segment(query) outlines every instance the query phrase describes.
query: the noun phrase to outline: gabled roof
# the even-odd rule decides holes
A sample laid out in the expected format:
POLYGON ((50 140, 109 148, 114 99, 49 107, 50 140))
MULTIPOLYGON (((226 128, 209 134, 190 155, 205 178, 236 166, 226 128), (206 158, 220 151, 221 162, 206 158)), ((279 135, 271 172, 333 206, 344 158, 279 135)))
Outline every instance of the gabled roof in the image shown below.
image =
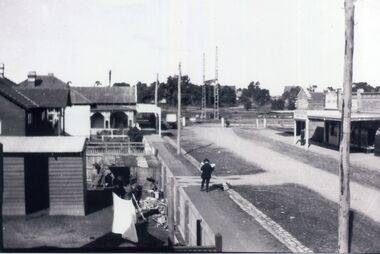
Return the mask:
POLYGON ((21 92, 39 105, 39 107, 48 108, 63 108, 67 106, 71 105, 69 94, 70 91, 66 89, 39 89, 30 88, 26 89, 19 89, 20 93, 21 92))
POLYGON ((21 92, 15 89, 16 84, 6 78, 0 78, 0 94, 19 106, 25 109, 36 108, 40 106, 34 101, 21 92))
POLYGON ((18 87, 20 90, 23 89, 28 89, 32 88, 37 89, 41 88, 42 89, 69 89, 69 85, 56 77, 52 75, 38 75, 37 74, 35 83, 29 83, 27 79, 20 83, 19 83, 18 87))
POLYGON ((71 93, 71 101, 73 105, 84 104, 88 105, 89 104, 136 104, 134 89, 131 87, 71 87, 72 92, 71 93))
POLYGON ((0 141, 3 145, 3 149, 4 153, 78 153, 84 151, 86 137, 52 136, 26 137, 4 136, 0 136, 0 141))

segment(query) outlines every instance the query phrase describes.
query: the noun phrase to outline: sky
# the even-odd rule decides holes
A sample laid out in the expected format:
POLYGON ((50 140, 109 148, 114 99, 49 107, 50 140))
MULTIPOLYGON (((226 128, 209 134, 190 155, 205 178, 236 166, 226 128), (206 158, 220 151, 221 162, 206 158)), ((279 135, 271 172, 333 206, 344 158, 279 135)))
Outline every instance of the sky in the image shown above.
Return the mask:
MULTIPOLYGON (((344 0, 1 0, 0 5, 0 63, 5 63, 5 76, 18 83, 25 79, 29 70, 41 75, 51 73, 64 81, 71 81, 74 86, 91 86, 98 80, 104 85, 108 84, 108 71, 112 69, 112 82, 126 82, 133 85, 140 81, 148 84, 154 81, 158 72, 160 81, 178 73, 178 63, 181 62, 182 73, 188 75, 193 83, 202 84, 203 52, 206 56, 206 79, 213 79, 215 75, 215 52, 218 45, 218 58, 219 80, 222 85, 233 85, 244 88, 252 81, 259 81, 262 87, 270 90, 271 95, 280 95, 286 85, 317 86, 321 89, 329 86, 342 87, 344 51, 344 0)), ((355 19, 354 81, 363 81, 380 86, 380 0, 357 0, 355 19)))

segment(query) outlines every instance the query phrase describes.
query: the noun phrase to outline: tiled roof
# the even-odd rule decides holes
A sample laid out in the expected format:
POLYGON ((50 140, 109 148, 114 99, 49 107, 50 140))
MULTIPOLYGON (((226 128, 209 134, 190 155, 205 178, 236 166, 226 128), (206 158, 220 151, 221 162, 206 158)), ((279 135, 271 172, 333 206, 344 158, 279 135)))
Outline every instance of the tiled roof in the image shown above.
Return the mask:
POLYGON ((65 89, 37 89, 33 88, 27 89, 25 88, 21 89, 17 88, 21 92, 34 101, 41 107, 46 108, 62 108, 67 106, 71 104, 70 103, 69 90, 65 89))
POLYGON ((0 94, 2 95, 16 104, 25 109, 36 108, 40 106, 33 100, 27 97, 26 95, 19 91, 15 89, 16 84, 6 78, 0 78, 0 94))
POLYGON ((37 89, 35 88, 48 89, 69 89, 69 85, 61 80, 55 77, 56 76, 44 75, 36 75, 36 80, 34 84, 30 83, 27 79, 20 83, 19 82, 18 88, 21 89, 28 89, 32 88, 37 89))
POLYGON ((71 87, 72 92, 71 93, 71 100, 74 105, 77 104, 132 104, 136 103, 135 98, 134 89, 130 87, 71 87))

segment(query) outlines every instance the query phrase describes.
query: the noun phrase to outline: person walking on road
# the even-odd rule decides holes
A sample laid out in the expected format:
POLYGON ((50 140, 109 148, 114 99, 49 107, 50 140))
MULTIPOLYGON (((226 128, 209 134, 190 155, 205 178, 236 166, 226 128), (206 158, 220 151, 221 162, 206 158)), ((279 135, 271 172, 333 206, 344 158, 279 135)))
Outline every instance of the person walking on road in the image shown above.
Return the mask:
POLYGON ((212 172, 214 169, 207 158, 205 160, 204 158, 203 164, 201 168, 201 179, 202 177, 201 191, 204 191, 204 185, 206 182, 206 192, 210 191, 209 190, 209 183, 211 176, 212 172))

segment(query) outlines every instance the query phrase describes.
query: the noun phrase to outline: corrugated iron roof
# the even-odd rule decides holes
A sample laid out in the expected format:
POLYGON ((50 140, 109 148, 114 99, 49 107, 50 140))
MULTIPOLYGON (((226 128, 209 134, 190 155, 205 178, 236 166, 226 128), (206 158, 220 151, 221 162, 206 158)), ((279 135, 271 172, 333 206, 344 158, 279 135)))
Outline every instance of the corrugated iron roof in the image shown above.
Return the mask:
POLYGON ((28 137, 4 136, 0 136, 0 141, 3 145, 3 149, 4 153, 78 153, 83 151, 85 146, 86 138, 84 137, 50 136, 28 137))
POLYGON ((50 108, 63 108, 69 105, 70 105, 70 103, 69 90, 65 89, 39 89, 30 88, 26 89, 21 89, 18 91, 24 94, 39 105, 39 107, 50 108))
POLYGON ((130 87, 70 87, 74 92, 71 93, 71 100, 74 105, 77 104, 131 104, 136 103, 135 98, 134 90, 130 87))
POLYGON ((16 85, 16 84, 6 78, 0 78, 0 94, 7 98, 21 107, 25 109, 36 108, 40 106, 34 101, 21 92, 15 89, 16 85))

